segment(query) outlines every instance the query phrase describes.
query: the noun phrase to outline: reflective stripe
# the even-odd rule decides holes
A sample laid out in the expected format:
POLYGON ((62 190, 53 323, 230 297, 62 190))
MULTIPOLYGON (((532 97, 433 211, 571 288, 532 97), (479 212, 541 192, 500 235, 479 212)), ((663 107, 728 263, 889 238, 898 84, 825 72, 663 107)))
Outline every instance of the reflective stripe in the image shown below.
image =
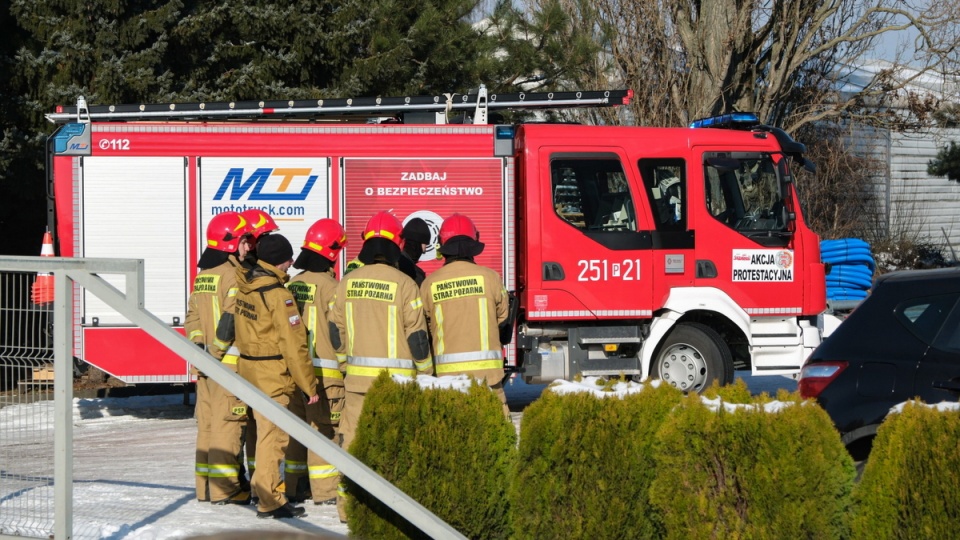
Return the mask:
MULTIPOLYGON (((532 311, 528 313, 528 317, 543 318, 594 317, 606 316, 617 317, 633 317, 637 316, 646 317, 652 316, 652 310, 599 310, 595 311, 583 310, 571 310, 567 311, 532 311)), ((749 314, 751 310, 746 310, 749 314)))
POLYGON ((338 496, 343 497, 345 497, 347 494, 346 484, 341 482, 342 483, 338 483, 337 488, 337 492, 338 496))
POLYGON ((330 478, 338 475, 340 473, 335 466, 327 464, 328 465, 310 466, 309 469, 309 479, 317 479, 330 478))
POLYGON ((302 474, 307 471, 308 467, 306 462, 297 461, 293 461, 287 460, 284 465, 284 469, 286 473, 297 474, 302 474))
POLYGON ((391 375, 401 375, 410 377, 414 377, 417 371, 413 368, 396 368, 374 367, 369 367, 355 366, 348 364, 347 367, 347 375, 377 377, 382 371, 386 371, 391 375))
POLYGON ((488 304, 488 300, 484 297, 479 299, 479 309, 480 331, 480 346, 482 347, 489 346, 488 304))
POLYGON ((215 329, 218 327, 220 319, 222 313, 218 297, 215 295, 211 295, 211 299, 213 314, 214 314, 213 327, 215 329))
POLYGON ((307 311, 307 333, 309 353, 312 357, 316 357, 316 351, 317 313, 316 306, 310 305, 307 311))
POLYGON ((315 374, 328 379, 342 379, 343 375, 340 369, 339 362, 336 360, 313 358, 313 363, 315 374))
POLYGON ((238 294, 238 289, 239 288, 236 287, 228 289, 227 297, 234 297, 238 294))
POLYGON ((230 354, 226 354, 222 359, 221 362, 224 364, 232 365, 236 365, 238 361, 238 356, 230 354))
POLYGON ((201 476, 205 477, 209 475, 209 465, 205 463, 195 463, 195 471, 197 476, 201 476))
POLYGON ((357 367, 371 367, 389 369, 413 369, 413 361, 407 359, 368 357, 362 357, 348 356, 348 368, 352 366, 357 367))
POLYGON ((343 374, 338 367, 337 369, 315 369, 315 375, 324 377, 324 379, 331 380, 337 379, 342 380, 343 378, 343 374))
POLYGON ((461 362, 450 364, 437 364, 436 369, 437 376, 456 372, 477 371, 503 368, 503 359, 496 360, 480 360, 468 362, 461 362))
POLYGON ((448 373, 462 371, 475 371, 491 369, 501 369, 503 366, 503 360, 501 351, 476 351, 474 352, 459 353, 440 355, 435 356, 436 364, 436 371, 438 375, 448 373))
POLYGON ((192 341, 194 341, 194 338, 200 337, 204 336, 202 330, 196 330, 189 333, 188 338, 192 341))
POLYGON ((423 307, 423 303, 421 298, 417 296, 417 298, 410 302, 410 304, 411 308, 415 310, 420 309, 423 307))
POLYGON ((353 353, 355 331, 354 333, 353 304, 348 302, 345 306, 346 330, 348 340, 346 352, 347 356, 353 353))
POLYGON ((319 358, 314 357, 312 360, 313 366, 318 368, 335 369, 335 370, 339 368, 338 360, 325 359, 319 358))
POLYGON ((212 478, 227 478, 239 476, 239 468, 232 465, 210 465, 209 468, 208 476, 212 478))
POLYGON ((397 306, 391 304, 388 309, 388 334, 387 338, 388 350, 387 356, 390 358, 397 358, 397 341, 398 337, 397 330, 397 306))
POLYGON ((215 339, 212 344, 214 346, 218 349, 222 351, 222 350, 226 350, 229 346, 229 343, 222 341, 218 339, 215 339))
POLYGON ((256 462, 255 458, 251 458, 253 459, 247 459, 247 465, 248 471, 252 472, 256 467, 256 462))
POLYGON ((425 359, 418 361, 414 362, 416 369, 421 372, 429 370, 433 366, 433 361, 432 357, 428 355, 425 359))
POLYGON ((437 330, 436 335, 437 340, 436 351, 437 355, 442 355, 445 349, 444 336, 444 319, 442 309, 440 304, 435 304, 435 318, 437 330))
POLYGON ((802 308, 798 307, 773 307, 771 308, 744 308, 744 311, 751 315, 765 315, 788 314, 802 314, 802 308))

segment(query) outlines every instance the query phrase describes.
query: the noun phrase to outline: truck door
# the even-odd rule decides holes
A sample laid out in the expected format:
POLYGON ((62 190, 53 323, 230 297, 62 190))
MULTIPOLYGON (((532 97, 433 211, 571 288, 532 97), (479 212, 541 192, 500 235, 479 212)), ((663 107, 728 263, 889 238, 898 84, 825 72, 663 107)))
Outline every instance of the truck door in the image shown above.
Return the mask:
POLYGON ((804 254, 795 252, 793 223, 787 213, 789 191, 777 169, 777 164, 771 154, 756 152, 708 152, 703 153, 703 203, 707 212, 703 219, 697 221, 697 259, 713 266, 717 271, 712 275, 698 275, 697 286, 717 286, 727 291, 733 299, 751 315, 799 314, 802 310, 803 284, 797 273, 796 261, 804 254))
POLYGON ((635 169, 631 168, 621 149, 615 148, 586 152, 581 149, 553 147, 540 149, 539 170, 540 244, 530 244, 530 285, 528 316, 532 319, 597 319, 650 317, 651 313, 651 243, 647 212, 638 213, 645 194, 638 187, 635 169))

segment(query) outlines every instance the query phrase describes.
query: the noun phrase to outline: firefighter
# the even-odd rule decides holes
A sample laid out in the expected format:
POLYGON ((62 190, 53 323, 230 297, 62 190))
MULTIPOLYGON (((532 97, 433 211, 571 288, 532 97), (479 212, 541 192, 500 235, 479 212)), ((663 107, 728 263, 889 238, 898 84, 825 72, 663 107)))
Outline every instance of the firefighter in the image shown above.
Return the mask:
MULTIPOLYGON (((416 283, 396 268, 401 252, 400 246, 402 227, 398 219, 388 212, 375 213, 362 232, 363 245, 358 256, 363 265, 344 276, 337 287, 335 303, 329 315, 329 322, 331 342, 336 350, 346 355, 345 400, 339 427, 343 448, 348 449, 355 435, 366 392, 381 371, 413 377, 419 374, 432 374, 433 370, 423 306, 416 283)), ((337 505, 341 520, 345 519, 342 483, 338 490, 337 505)))
MULTIPOLYGON (((246 270, 237 295, 236 340, 240 352, 239 373, 277 403, 288 408, 297 389, 307 395, 307 405, 314 405, 318 400, 317 387, 318 383, 307 348, 307 338, 293 294, 284 286, 288 278, 286 272, 293 263, 293 250, 286 238, 278 234, 260 236, 256 246, 258 262, 250 269, 246 270)), ((280 473, 280 468, 290 437, 262 414, 255 411, 257 426, 256 452, 259 466, 251 482, 259 498, 257 506, 259 518, 285 518, 302 516, 306 512, 300 507, 295 507, 287 501, 280 473)))
MULTIPOLYGON (((266 212, 258 208, 250 208, 239 213, 247 219, 250 226, 250 231, 255 243, 263 235, 280 230, 274 219, 266 212)), ((251 481, 256 468, 256 448, 257 434, 255 416, 253 410, 248 407, 248 417, 246 433, 246 463, 251 481)), ((246 257, 241 258, 241 263, 248 271, 254 267, 257 259, 254 242, 251 250, 246 257)), ((254 503, 258 500, 255 490, 252 494, 254 503)), ((239 356, 239 352, 234 350, 235 355, 239 356)), ((243 281, 242 274, 238 280, 243 281)))
MULTIPOLYGON (((243 258, 250 247, 247 221, 237 212, 226 212, 213 216, 206 230, 207 246, 201 254, 185 320, 185 328, 188 338, 232 370, 237 370, 237 356, 229 353, 234 337, 234 308, 237 291, 236 270, 239 266, 238 257, 243 258)), ((216 504, 250 504, 249 485, 245 477, 242 457, 244 430, 247 414, 245 405, 221 386, 194 368, 197 377, 195 414, 198 425, 196 448, 196 487, 198 499, 216 504)))
POLYGON ((485 245, 479 241, 479 232, 470 218, 457 212, 443 221, 440 230, 440 252, 444 257, 444 265, 427 277, 421 288, 432 340, 435 368, 438 376, 465 374, 485 383, 500 397, 505 414, 509 417, 503 385, 504 374, 501 336, 513 329, 508 317, 509 299, 498 272, 475 263, 473 259, 483 251, 485 245))
MULTIPOLYGON (((317 393, 321 395, 320 402, 306 407, 302 399, 293 399, 291 410, 328 438, 334 441, 344 403, 344 380, 340 364, 345 357, 336 354, 330 341, 327 313, 335 295, 337 284, 334 268, 341 250, 347 243, 346 231, 336 220, 325 218, 314 223, 307 231, 301 251, 293 266, 303 272, 290 282, 288 287, 294 294, 306 327, 309 350, 311 354, 315 373, 322 384, 317 393)), ((285 481, 288 499, 294 502, 312 498, 315 504, 335 503, 339 473, 336 468, 295 440, 291 440, 286 454, 285 481)))
POLYGON ((401 235, 403 240, 401 257, 398 261, 398 268, 414 280, 419 287, 427 276, 418 263, 431 239, 431 233, 427 222, 415 216, 404 225, 401 235))

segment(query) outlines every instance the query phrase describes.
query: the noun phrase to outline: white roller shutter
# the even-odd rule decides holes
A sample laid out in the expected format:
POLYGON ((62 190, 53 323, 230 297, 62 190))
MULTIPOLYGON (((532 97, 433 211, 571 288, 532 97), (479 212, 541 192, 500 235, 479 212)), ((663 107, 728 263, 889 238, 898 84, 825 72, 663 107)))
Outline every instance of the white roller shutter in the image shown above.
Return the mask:
MULTIPOLYGON (((187 282, 186 253, 186 166, 184 157, 86 157, 82 165, 81 210, 81 248, 83 257, 144 259, 146 309, 162 320, 172 323, 175 317, 183 321, 186 309, 187 282)), ((84 320, 89 326, 96 316, 100 325, 129 324, 127 320, 92 294, 84 294, 84 320)), ((120 290, 124 291, 124 277, 111 276, 106 279, 120 290)))

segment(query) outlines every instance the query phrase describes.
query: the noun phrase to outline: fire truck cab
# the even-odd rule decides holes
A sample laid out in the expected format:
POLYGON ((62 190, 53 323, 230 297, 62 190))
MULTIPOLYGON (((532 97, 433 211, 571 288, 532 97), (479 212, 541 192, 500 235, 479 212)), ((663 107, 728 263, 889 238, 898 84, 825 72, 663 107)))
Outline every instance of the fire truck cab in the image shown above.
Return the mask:
POLYGON ((824 309, 823 272, 816 235, 803 224, 788 163, 793 157, 803 164, 802 147, 778 131, 762 128, 746 116, 723 125, 726 129, 690 128, 677 129, 528 125, 518 128, 519 191, 518 279, 523 315, 518 339, 523 355, 521 371, 530 380, 568 379, 577 375, 653 375, 681 388, 699 390, 715 379, 731 382, 734 369, 750 369, 757 373, 794 373, 820 339, 816 315, 824 309), (741 130, 731 129, 738 122, 748 124, 741 130))

